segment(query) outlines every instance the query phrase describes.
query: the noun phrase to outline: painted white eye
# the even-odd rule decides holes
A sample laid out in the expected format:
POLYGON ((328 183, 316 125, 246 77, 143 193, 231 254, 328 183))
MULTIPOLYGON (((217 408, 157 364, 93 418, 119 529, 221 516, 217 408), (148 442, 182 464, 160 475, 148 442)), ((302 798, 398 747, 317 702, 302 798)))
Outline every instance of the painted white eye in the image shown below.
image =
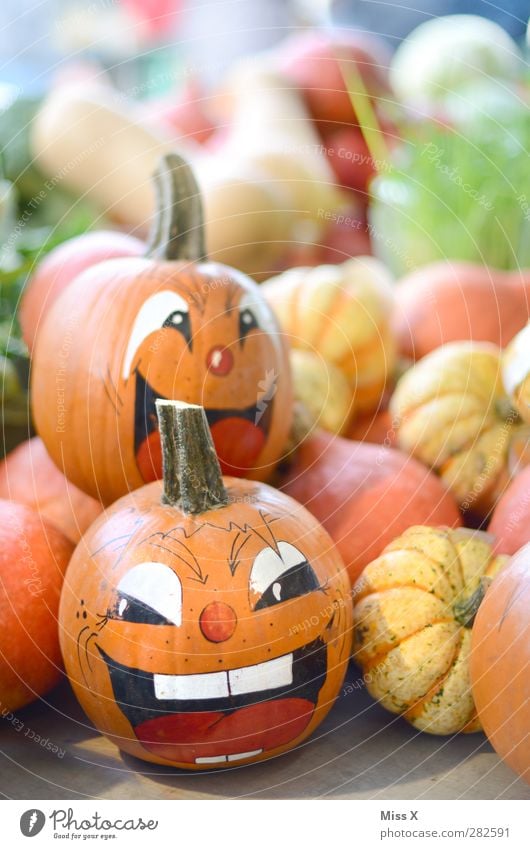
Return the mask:
POLYGON ((189 306, 186 300, 176 292, 169 290, 164 290, 151 296, 144 302, 137 315, 132 328, 123 362, 122 373, 123 379, 128 379, 135 356, 142 342, 152 333, 171 324, 179 329, 189 323, 189 306))
POLYGON ((265 548, 255 557, 250 576, 250 589, 252 594, 258 597, 254 605, 255 610, 266 607, 301 596, 318 589, 319 585, 316 574, 303 553, 293 545, 281 540, 278 544, 278 553, 270 547, 265 548))
POLYGON ((180 580, 174 571, 164 564, 154 561, 141 563, 135 566, 120 579, 117 588, 118 600, 111 618, 116 618, 131 622, 140 622, 146 624, 172 624, 178 626, 182 623, 182 588, 180 580))
POLYGON ((269 334, 275 346, 279 347, 280 343, 280 328, 272 311, 259 292, 255 294, 247 291, 242 297, 239 303, 240 321, 240 337, 243 339, 254 327, 269 334))

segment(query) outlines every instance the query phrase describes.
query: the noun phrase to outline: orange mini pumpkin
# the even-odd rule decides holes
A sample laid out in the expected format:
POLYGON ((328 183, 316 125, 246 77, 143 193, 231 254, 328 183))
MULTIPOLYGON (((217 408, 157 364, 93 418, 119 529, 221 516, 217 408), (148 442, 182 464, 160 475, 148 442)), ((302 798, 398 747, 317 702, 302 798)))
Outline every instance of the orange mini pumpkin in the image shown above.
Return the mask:
POLYGON ((76 486, 108 504, 123 494, 161 476, 160 442, 154 403, 157 397, 203 403, 224 472, 263 479, 271 473, 281 455, 291 424, 291 386, 287 352, 274 317, 255 283, 234 269, 205 260, 200 195, 191 171, 179 156, 166 156, 158 174, 160 209, 148 258, 115 259, 93 266, 70 283, 45 316, 35 350, 32 379, 32 404, 36 427, 53 460, 76 486))
POLYGON ((519 550, 493 582, 479 608, 473 629, 470 665, 472 691, 480 719, 488 738, 500 757, 530 785, 530 543, 519 550))
POLYGON ((146 760, 193 769, 211 769, 265 759, 288 750, 306 738, 327 714, 341 687, 351 649, 352 614, 349 581, 341 559, 328 535, 314 518, 296 502, 264 484, 221 476, 202 407, 157 401, 164 458, 164 485, 156 481, 119 500, 91 527, 75 551, 68 570, 60 607, 61 642, 66 668, 77 697, 94 724, 121 749, 146 760))

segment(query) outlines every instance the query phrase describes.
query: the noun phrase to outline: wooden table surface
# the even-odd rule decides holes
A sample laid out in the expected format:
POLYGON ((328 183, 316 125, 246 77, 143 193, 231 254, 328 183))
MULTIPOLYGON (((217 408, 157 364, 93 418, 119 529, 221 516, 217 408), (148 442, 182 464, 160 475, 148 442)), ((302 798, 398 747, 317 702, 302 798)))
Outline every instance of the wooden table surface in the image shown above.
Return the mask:
MULTIPOLYGON (((364 690, 347 687, 316 734, 296 751, 264 763, 207 773, 177 771, 148 764, 121 753, 89 724, 65 682, 48 697, 48 704, 37 703, 0 722, 0 748, 2 755, 0 791, 4 798, 37 800, 98 798, 109 799, 220 799, 227 798, 282 799, 317 798, 348 799, 530 799, 530 788, 502 763, 482 734, 465 735, 449 738, 421 734, 374 703, 364 690), (51 747, 59 747, 56 755, 51 747)), ((348 677, 351 682, 358 680, 359 672, 352 665, 348 677)))

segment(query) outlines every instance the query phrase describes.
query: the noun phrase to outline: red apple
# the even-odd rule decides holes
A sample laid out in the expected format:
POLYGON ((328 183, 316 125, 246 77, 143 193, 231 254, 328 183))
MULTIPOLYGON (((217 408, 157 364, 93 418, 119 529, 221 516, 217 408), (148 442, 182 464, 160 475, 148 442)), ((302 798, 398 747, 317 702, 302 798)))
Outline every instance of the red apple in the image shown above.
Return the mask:
POLYGON ((388 77, 388 69, 390 61, 390 54, 385 44, 376 37, 355 31, 343 31, 332 33, 308 31, 291 37, 282 44, 278 54, 278 66, 301 90, 311 115, 320 124, 355 124, 357 120, 344 79, 341 61, 347 69, 349 63, 355 63, 368 93, 374 100, 381 96, 388 96, 391 92, 388 77))

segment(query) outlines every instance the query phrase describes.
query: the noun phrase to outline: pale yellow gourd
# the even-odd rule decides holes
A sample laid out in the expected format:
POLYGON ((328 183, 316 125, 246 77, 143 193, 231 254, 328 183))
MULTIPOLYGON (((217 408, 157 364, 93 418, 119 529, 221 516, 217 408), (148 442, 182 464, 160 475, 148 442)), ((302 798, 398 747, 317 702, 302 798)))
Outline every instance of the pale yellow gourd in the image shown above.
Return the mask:
MULTIPOLYGON (((337 432, 344 432, 352 413, 374 410, 377 406, 387 383, 393 374, 395 365, 395 348, 390 326, 393 298, 391 277, 383 265, 372 257, 354 257, 339 266, 326 265, 313 268, 293 268, 263 284, 262 291, 276 314, 291 346, 301 351, 316 353, 322 362, 329 364, 329 383, 337 385, 337 381, 332 375, 338 369, 345 379, 344 390, 347 394, 335 418, 340 427, 332 427, 329 418, 327 429, 337 432), (350 416, 345 418, 343 410, 350 410, 350 416)), ((297 386, 296 368, 294 382, 296 394, 303 398, 304 388, 297 386)))
POLYGON ((530 324, 527 324, 514 338, 503 353, 502 372, 504 386, 514 406, 518 411, 521 417, 525 422, 530 423, 530 324))
POLYGON ((480 516, 485 516, 493 506, 509 479, 510 449, 521 428, 519 417, 511 407, 501 380, 501 349, 490 343, 465 341, 447 344, 430 353, 407 371, 399 381, 390 402, 390 409, 399 447, 434 469, 451 489, 461 507, 480 516))
POLYGON ((368 565, 353 588, 354 612, 354 659, 361 666, 368 691, 390 712, 400 714, 419 730, 435 734, 448 734, 481 730, 471 692, 469 665, 472 623, 489 581, 510 558, 493 554, 493 538, 478 531, 413 526, 387 546, 382 555, 368 565))

